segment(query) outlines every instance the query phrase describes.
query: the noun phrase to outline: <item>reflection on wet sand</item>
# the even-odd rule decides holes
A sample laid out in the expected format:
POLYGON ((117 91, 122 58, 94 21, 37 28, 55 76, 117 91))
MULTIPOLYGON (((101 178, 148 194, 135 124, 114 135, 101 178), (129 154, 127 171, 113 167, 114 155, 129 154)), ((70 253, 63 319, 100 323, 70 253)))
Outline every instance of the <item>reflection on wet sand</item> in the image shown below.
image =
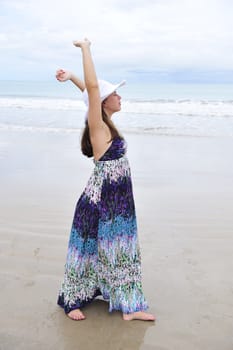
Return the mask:
POLYGON ((59 338, 65 349, 70 349, 78 344, 78 349, 82 350, 95 349, 105 349, 118 350, 120 349, 135 350, 139 349, 143 342, 146 331, 151 327, 155 326, 155 322, 146 322, 136 321, 126 322, 122 320, 122 314, 119 312, 108 313, 108 303, 100 299, 94 301, 84 309, 86 317, 86 321, 72 321, 65 316, 63 310, 57 314, 57 327, 59 338))

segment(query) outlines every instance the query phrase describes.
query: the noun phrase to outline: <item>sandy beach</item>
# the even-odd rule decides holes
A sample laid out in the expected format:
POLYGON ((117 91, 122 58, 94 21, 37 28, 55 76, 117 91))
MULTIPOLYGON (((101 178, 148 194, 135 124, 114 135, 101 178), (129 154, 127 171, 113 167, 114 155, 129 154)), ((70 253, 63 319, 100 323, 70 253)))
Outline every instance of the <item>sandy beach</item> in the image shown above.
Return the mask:
POLYGON ((233 138, 160 136, 145 134, 126 134, 128 153, 132 171, 142 257, 144 292, 150 306, 149 311, 157 315, 156 324, 137 321, 123 322, 120 312, 108 313, 108 304, 99 298, 85 309, 87 320, 80 322, 71 321, 56 304, 58 290, 62 281, 69 234, 76 202, 84 187, 93 167, 92 161, 82 156, 79 147, 79 132, 53 132, 1 130, 0 153, 1 168, 0 177, 1 194, 0 201, 0 248, 0 291, 1 295, 0 350, 68 350, 72 349, 145 350, 233 350, 233 284, 232 280, 233 262, 233 167, 232 160, 233 138))

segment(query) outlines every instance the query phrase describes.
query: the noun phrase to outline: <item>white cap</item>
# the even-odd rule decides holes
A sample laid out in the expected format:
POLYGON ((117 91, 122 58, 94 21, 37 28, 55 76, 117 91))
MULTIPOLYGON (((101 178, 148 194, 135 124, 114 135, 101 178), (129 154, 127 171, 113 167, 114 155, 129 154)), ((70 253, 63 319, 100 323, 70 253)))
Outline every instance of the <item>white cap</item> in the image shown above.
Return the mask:
MULTIPOLYGON (((120 87, 124 85, 125 85, 126 81, 124 80, 120 82, 121 83, 115 85, 108 82, 104 80, 98 80, 99 89, 100 93, 101 102, 105 99, 120 87)), ((83 92, 83 99, 86 105, 88 106, 88 94, 86 88, 83 92)))

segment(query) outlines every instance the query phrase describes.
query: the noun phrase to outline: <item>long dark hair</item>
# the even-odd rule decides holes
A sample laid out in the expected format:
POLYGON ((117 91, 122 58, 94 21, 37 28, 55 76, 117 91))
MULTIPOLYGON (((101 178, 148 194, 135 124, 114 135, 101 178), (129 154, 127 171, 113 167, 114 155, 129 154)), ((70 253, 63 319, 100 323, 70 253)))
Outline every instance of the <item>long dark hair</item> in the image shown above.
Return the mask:
MULTIPOLYGON (((92 157, 93 155, 93 150, 90 138, 90 132, 87 118, 85 121, 85 126, 82 134, 81 143, 81 149, 83 154, 88 157, 92 157)), ((107 115, 102 106, 102 118, 105 124, 109 127, 111 134, 111 139, 108 141, 111 142, 114 138, 118 137, 122 137, 119 133, 117 129, 113 123, 107 115)))

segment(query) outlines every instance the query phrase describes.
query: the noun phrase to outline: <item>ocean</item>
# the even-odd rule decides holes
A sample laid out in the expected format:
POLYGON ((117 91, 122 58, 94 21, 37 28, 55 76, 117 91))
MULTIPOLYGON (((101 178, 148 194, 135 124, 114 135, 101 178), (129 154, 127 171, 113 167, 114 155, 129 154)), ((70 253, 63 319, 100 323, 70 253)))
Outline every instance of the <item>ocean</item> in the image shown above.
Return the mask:
MULTIPOLYGON (((224 136, 233 137, 233 85, 227 84, 151 84, 141 83, 135 84, 128 83, 118 91, 122 98, 122 110, 113 117, 114 122, 121 132, 136 133, 148 133, 158 135, 191 136, 200 136, 220 137, 224 136)), ((82 129, 84 124, 85 108, 80 91, 70 82, 60 83, 54 79, 48 82, 20 81, 0 81, 0 130, 8 129, 46 132, 78 132, 82 129)))

